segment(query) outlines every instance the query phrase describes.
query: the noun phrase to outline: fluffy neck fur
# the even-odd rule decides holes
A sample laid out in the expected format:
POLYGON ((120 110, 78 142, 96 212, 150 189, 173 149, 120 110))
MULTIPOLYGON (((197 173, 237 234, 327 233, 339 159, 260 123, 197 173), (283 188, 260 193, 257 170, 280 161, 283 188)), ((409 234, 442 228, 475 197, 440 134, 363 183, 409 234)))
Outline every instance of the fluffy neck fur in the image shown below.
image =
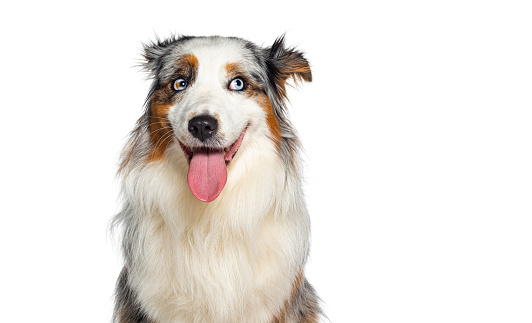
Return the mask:
POLYGON ((298 177, 282 160, 271 141, 261 135, 243 145, 229 168, 228 182, 219 197, 213 202, 205 203, 196 199, 189 190, 186 180, 186 160, 177 144, 170 145, 163 160, 153 163, 139 163, 124 170, 123 186, 124 210, 116 218, 124 225, 124 249, 131 285, 148 316, 159 322, 265 322, 278 313, 290 295, 295 277, 302 271, 308 252, 309 221, 298 177))

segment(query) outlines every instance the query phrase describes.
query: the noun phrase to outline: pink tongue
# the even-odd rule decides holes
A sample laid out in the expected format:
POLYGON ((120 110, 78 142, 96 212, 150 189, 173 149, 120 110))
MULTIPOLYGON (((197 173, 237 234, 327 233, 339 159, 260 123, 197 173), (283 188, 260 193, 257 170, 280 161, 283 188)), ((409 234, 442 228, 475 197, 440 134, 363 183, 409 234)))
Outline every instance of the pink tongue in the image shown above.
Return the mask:
POLYGON ((216 199, 226 184, 227 178, 227 169, 225 163, 224 154, 224 150, 214 151, 202 148, 194 151, 190 164, 187 179, 189 187, 196 198, 205 202, 210 202, 216 199))

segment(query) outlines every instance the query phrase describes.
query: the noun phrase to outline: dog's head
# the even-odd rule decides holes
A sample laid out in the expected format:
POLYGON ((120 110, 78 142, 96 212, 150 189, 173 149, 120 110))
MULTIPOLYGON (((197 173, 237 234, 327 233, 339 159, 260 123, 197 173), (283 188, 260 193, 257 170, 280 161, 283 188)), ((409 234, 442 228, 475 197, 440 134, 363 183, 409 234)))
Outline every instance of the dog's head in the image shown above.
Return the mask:
POLYGON ((212 201, 220 194, 227 180, 227 168, 234 159, 238 149, 246 140, 246 136, 253 136, 255 141, 261 138, 272 143, 281 157, 290 155, 296 139, 285 116, 286 81, 290 78, 299 81, 311 81, 311 71, 308 62, 298 50, 285 48, 283 37, 278 38, 271 47, 262 48, 240 38, 210 37, 182 37, 159 40, 144 47, 145 68, 154 80, 147 102, 146 120, 145 124, 148 128, 150 147, 147 157, 150 163, 165 157, 165 153, 169 145, 180 145, 184 157, 189 161, 188 183, 193 194, 202 201, 212 201))

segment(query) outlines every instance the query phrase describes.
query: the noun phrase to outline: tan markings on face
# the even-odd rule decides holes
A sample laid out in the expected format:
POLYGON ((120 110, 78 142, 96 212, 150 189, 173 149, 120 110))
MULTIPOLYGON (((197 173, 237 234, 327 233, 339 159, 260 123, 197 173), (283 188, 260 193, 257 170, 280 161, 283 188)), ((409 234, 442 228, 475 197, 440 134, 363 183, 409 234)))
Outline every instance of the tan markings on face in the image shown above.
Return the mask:
POLYGON ((152 147, 149 154, 148 161, 150 162, 158 160, 162 158, 167 147, 173 140, 173 134, 171 126, 167 118, 168 112, 173 104, 156 104, 152 99, 150 122, 149 126, 150 132, 150 139, 152 143, 152 147))
POLYGON ((187 54, 182 57, 182 58, 178 60, 178 65, 185 65, 191 69, 197 70, 198 64, 198 60, 196 56, 192 54, 187 54))
POLYGON ((279 123, 274 113, 272 105, 269 99, 266 94, 261 92, 256 94, 256 99, 260 107, 263 109, 266 114, 266 120, 270 133, 275 144, 277 149, 280 149, 281 133, 279 123))
POLYGON ((238 75, 240 71, 241 71, 239 66, 238 63, 229 63, 225 65, 226 76, 229 78, 236 77, 234 76, 238 75))
POLYGON ((253 82, 252 82, 243 68, 237 63, 229 63, 225 65, 226 78, 229 80, 232 80, 238 77, 242 78, 246 83, 247 84, 246 89, 244 92, 249 94, 253 94, 252 92, 259 90, 257 85, 253 82))
POLYGON ((245 73, 238 63, 229 63, 225 65, 226 76, 230 80, 236 77, 245 77, 247 84, 247 88, 242 92, 250 98, 253 98, 263 110, 266 114, 266 122, 273 140, 278 150, 280 148, 281 134, 279 123, 274 113, 271 102, 265 93, 261 91, 258 85, 251 81, 251 78, 247 77, 245 73))
POLYGON ((187 82, 189 87, 194 81, 197 73, 198 67, 198 60, 196 56, 192 54, 186 54, 176 60, 174 64, 176 69, 173 78, 169 84, 170 88, 173 89, 173 82, 179 78, 184 78, 187 82))
POLYGON ((174 81, 178 78, 186 78, 190 86, 198 67, 198 58, 192 54, 187 54, 176 61, 176 79, 168 80, 162 84, 161 88, 156 91, 153 95, 150 102, 150 117, 149 121, 150 139, 152 146, 148 158, 149 162, 160 160, 163 157, 167 147, 173 140, 173 131, 170 123, 168 119, 168 113, 172 106, 179 103, 183 97, 182 95, 176 95, 174 88, 174 81))

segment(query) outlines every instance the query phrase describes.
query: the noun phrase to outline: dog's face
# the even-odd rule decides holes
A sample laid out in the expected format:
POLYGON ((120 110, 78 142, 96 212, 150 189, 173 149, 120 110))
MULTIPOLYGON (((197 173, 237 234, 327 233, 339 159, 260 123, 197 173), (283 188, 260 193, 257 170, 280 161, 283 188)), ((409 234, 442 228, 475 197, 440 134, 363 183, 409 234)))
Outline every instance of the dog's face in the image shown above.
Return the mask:
POLYGON ((282 112, 286 80, 290 77, 310 82, 311 75, 308 63, 298 51, 283 49, 282 38, 270 48, 263 49, 241 39, 216 37, 203 37, 195 38, 183 37, 153 44, 145 47, 146 68, 150 70, 155 79, 148 101, 149 130, 151 145, 149 160, 154 161, 164 157, 165 151, 170 144, 180 145, 185 159, 189 160, 188 183, 193 194, 202 201, 210 202, 220 194, 227 180, 227 169, 247 135, 268 140, 281 152, 283 143, 283 132, 287 125, 282 112))

